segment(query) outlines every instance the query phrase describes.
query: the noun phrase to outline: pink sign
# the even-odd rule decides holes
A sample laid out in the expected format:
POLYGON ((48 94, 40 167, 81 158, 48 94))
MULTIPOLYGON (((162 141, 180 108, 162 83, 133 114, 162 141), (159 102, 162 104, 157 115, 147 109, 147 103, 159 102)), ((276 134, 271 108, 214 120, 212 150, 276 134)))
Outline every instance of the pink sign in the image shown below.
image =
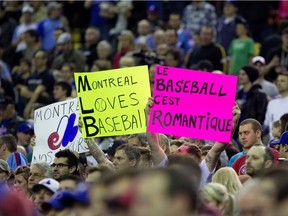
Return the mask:
POLYGON ((163 66, 157 66, 155 70, 155 78, 153 95, 154 99, 154 105, 151 110, 149 122, 148 131, 162 133, 171 135, 188 137, 223 142, 230 142, 233 120, 232 109, 235 104, 235 100, 237 81, 237 77, 229 75, 219 74, 182 69, 163 66))

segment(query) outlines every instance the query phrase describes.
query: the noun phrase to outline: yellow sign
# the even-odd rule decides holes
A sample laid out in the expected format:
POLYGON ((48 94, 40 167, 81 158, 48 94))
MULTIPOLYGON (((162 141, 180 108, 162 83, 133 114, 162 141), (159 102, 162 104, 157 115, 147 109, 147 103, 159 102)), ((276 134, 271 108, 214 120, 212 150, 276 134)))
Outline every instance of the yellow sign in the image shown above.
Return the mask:
POLYGON ((138 66, 136 67, 132 67, 96 72, 80 72, 74 74, 81 115, 81 119, 83 123, 84 129, 82 132, 83 138, 96 137, 113 136, 140 133, 145 132, 147 125, 145 113, 145 106, 150 96, 150 91, 148 66, 138 66))

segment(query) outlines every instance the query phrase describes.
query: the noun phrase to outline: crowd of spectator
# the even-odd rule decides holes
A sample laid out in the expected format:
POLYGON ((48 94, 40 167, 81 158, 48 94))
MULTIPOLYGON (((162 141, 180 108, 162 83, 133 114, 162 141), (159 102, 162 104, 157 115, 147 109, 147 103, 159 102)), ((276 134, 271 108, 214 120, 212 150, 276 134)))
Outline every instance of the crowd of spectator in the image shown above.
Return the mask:
MULTIPOLYGON (((0 191, 0 215, 23 216, 43 215, 144 216, 241 215, 288 216, 288 147, 288 2, 284 0, 270 1, 207 1, 203 0, 183 1, 148 1, 116 0, 102 1, 95 0, 75 1, 0 1, 0 191), (228 74, 238 77, 237 93, 233 110, 233 133, 230 144, 148 132, 124 136, 84 139, 90 151, 80 154, 67 149, 57 152, 51 165, 40 161, 32 162, 35 140, 33 120, 35 110, 49 104, 77 97, 73 72, 93 72, 148 64, 151 90, 153 95, 154 69, 157 64, 200 71, 219 74, 219 78, 228 74), (87 156, 92 157, 95 163, 91 163, 87 156)), ((147 98, 146 115, 149 120, 150 110, 154 103, 153 98, 147 98)), ((83 127, 80 121, 79 130, 83 127)))

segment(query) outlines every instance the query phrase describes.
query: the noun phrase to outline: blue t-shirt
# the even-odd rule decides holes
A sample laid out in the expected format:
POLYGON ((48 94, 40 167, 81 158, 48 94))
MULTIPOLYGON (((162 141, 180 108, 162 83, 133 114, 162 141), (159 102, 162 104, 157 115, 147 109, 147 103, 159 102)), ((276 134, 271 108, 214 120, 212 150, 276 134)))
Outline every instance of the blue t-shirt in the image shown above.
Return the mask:
POLYGON ((25 156, 19 152, 14 152, 16 153, 13 153, 8 157, 7 162, 9 166, 12 171, 15 171, 18 166, 27 166, 28 164, 28 162, 25 156), (17 164, 17 162, 16 158, 17 156, 19 160, 19 164, 17 164))

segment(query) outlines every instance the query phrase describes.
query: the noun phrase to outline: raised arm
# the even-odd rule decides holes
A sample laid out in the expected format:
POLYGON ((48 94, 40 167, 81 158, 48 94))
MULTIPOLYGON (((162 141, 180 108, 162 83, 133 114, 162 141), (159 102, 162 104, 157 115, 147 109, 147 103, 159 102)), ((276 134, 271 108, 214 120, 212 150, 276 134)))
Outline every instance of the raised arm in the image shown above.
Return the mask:
MULTIPOLYGON (((213 146, 209 151, 205 158, 205 161, 207 166, 209 170, 209 172, 212 172, 215 168, 220 157, 220 154, 225 150, 228 145, 229 144, 225 143, 216 142, 213 146)), ((232 137, 236 128, 240 117, 241 111, 236 102, 235 105, 233 108, 233 127, 231 137, 232 137)))
MULTIPOLYGON (((85 140, 89 149, 89 151, 94 158, 97 162, 99 164, 104 164, 110 168, 114 170, 114 167, 112 162, 106 157, 104 153, 97 144, 94 139, 95 138, 85 138, 85 140)), ((78 126, 80 132, 82 133, 83 124, 79 117, 79 121, 78 126)))
MULTIPOLYGON (((146 131, 148 143, 151 151, 151 155, 153 164, 155 166, 159 165, 166 157, 166 155, 163 149, 161 148, 160 143, 159 134, 157 133, 153 133, 148 131, 148 128, 147 131, 146 131)), ((151 97, 150 97, 147 104, 146 105, 146 112, 147 124, 149 121, 150 115, 150 111, 154 103, 154 99, 151 97)))

